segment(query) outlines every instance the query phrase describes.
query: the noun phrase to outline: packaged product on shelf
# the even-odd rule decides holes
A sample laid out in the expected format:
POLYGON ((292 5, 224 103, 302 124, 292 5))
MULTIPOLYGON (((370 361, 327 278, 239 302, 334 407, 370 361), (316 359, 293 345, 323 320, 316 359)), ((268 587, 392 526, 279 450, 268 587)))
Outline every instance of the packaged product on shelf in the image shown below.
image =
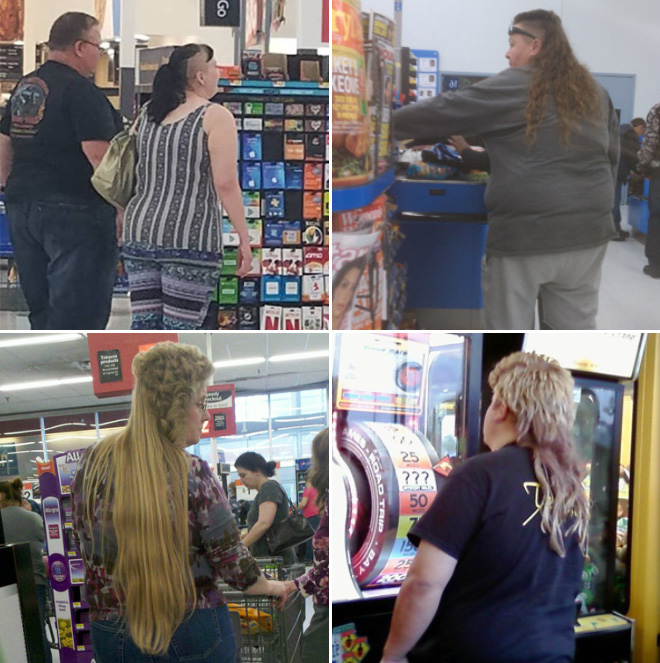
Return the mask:
POLYGON ((264 111, 265 115, 272 116, 280 116, 284 115, 284 102, 266 102, 265 104, 264 111))
POLYGON ((221 269, 221 274, 230 276, 235 274, 238 266, 238 250, 234 248, 226 248, 223 253, 223 257, 221 269))
POLYGON ((282 307, 278 306, 269 306, 271 305, 262 307, 261 312, 261 330, 278 330, 281 328, 282 312, 282 307))
POLYGON ((303 272, 303 248, 282 248, 282 274, 290 276, 301 276, 303 272))
POLYGON ((242 122, 242 130, 244 131, 259 132, 263 130, 264 126, 262 118, 258 117, 253 117, 251 118, 245 117, 242 122))
POLYGON ((329 309, 328 305, 323 307, 322 319, 323 329, 326 330, 330 329, 329 324, 329 309))
POLYGON ((304 104, 298 103, 286 103, 285 106, 285 116, 294 117, 304 117, 305 113, 305 109, 304 104))
POLYGON ((332 217, 332 232, 347 232, 370 233, 379 228, 384 222, 386 218, 387 195, 383 194, 367 205, 363 207, 343 212, 334 213, 332 217))
POLYGON ((288 132, 302 132, 305 130, 304 119, 302 118, 287 118, 284 122, 284 130, 288 132))
POLYGON ((246 219, 246 223, 250 245, 252 248, 258 248, 262 246, 263 240, 263 223, 262 219, 246 219))
POLYGON ((261 258, 260 249, 251 249, 252 258, 250 270, 246 276, 257 276, 261 275, 261 258))
POLYGON ((323 301, 325 289, 323 275, 321 274, 313 274, 309 275, 303 275, 302 280, 302 301, 306 303, 314 303, 323 301))
POLYGON ((244 79, 262 79, 262 51, 252 51, 248 50, 243 52, 242 57, 242 68, 244 79))
POLYGON ((322 222, 317 220, 305 220, 303 223, 303 235, 302 237, 304 245, 321 246, 324 242, 324 235, 322 222))
POLYGON ((269 218, 284 218, 285 214, 285 196, 283 191, 275 191, 273 192, 269 192, 265 194, 265 216, 269 218))
MULTIPOLYGON (((328 276, 330 272, 330 252, 328 247, 323 247, 322 253, 323 259, 323 273, 328 276)), ((329 292, 329 288, 326 287, 326 292, 329 292)))
POLYGON ((330 196, 328 191, 323 191, 323 207, 322 209, 323 217, 327 219, 330 213, 330 196))
POLYGON ((290 331, 302 329, 302 310, 299 308, 283 308, 283 329, 290 331))
POLYGON ((261 278, 261 299, 262 303, 267 302, 278 302, 281 300, 282 284, 282 280, 280 276, 270 275, 263 275, 261 278))
POLYGON ((278 248, 263 248, 261 251, 261 257, 262 275, 281 275, 282 255, 282 249, 278 248))
POLYGON ((259 299, 260 279, 256 278, 245 277, 241 279, 239 287, 239 303, 246 305, 255 305, 259 303, 259 299))
POLYGON ((244 103, 244 115, 261 116, 264 112, 264 103, 260 101, 248 101, 244 103))
POLYGON ((238 278, 231 276, 221 276, 219 282, 219 293, 218 302, 222 305, 230 305, 238 303, 238 278))
POLYGON ((305 132, 324 132, 326 129, 326 121, 323 119, 305 119, 304 128, 305 132))
POLYGON ((319 190, 323 188, 323 164, 313 163, 304 163, 304 188, 307 190, 319 190))
POLYGON ((282 223, 282 245, 291 245, 296 246, 301 244, 301 221, 286 221, 282 223))
POLYGON ((289 303, 297 303, 301 301, 301 277, 295 276, 283 276, 282 279, 281 301, 289 303))
POLYGON ((231 81, 238 81, 242 80, 242 71, 240 65, 218 65, 218 74, 219 78, 231 81))
POLYGON ((393 21, 377 13, 373 15, 372 28, 372 37, 376 57, 378 77, 376 86, 377 94, 376 104, 378 115, 378 141, 376 153, 376 173, 380 175, 391 167, 393 146, 391 130, 392 105, 395 73, 395 60, 394 45, 395 25, 393 21))
POLYGON ((324 189, 329 190, 330 186, 330 165, 331 164, 327 163, 324 166, 324 189))
POLYGON ((325 246, 329 246, 330 230, 330 224, 329 220, 325 220, 323 223, 324 241, 325 242, 323 242, 325 246))
POLYGON ((264 125, 265 130, 275 132, 284 132, 284 118, 266 118, 264 125))
POLYGON ((261 169, 258 163, 243 162, 241 167, 242 175, 242 189, 255 190, 260 190, 262 186, 261 169))
POLYGON ((277 220, 266 219, 264 233, 264 247, 280 247, 283 243, 284 223, 277 220))
POLYGON ((317 103, 307 103, 305 106, 305 115, 313 117, 321 117, 325 116, 326 108, 325 104, 317 103))
POLYGON ((304 161, 305 157, 305 133, 290 133, 285 135, 284 142, 284 159, 287 161, 304 161))
POLYGON ((226 101, 221 104, 226 108, 235 116, 239 116, 243 114, 243 107, 242 102, 226 101))
POLYGON ((274 81, 283 81, 288 79, 287 66, 287 55, 276 53, 264 53, 262 60, 263 75, 269 80, 274 81))
POLYGON ((286 188, 290 190, 298 190, 303 188, 304 176, 304 168, 302 163, 287 163, 285 167, 286 188))
POLYGON ((286 182, 286 174, 284 162, 262 162, 263 186, 264 189, 281 189, 285 188, 286 182))
POLYGON ((323 161, 325 158, 325 134, 321 133, 309 133, 305 135, 305 153, 307 159, 312 160, 323 161))
POLYGON ((321 191, 304 191, 303 219, 321 219, 323 215, 323 196, 321 191))
POLYGON ((379 62, 373 42, 371 38, 371 26, 372 14, 364 12, 362 13, 363 35, 364 42, 363 44, 365 64, 367 113, 369 118, 370 134, 367 150, 369 165, 373 168, 377 160, 378 109, 377 104, 378 93, 377 88, 379 62))
POLYGON ((245 210, 245 214, 247 218, 261 218, 261 194, 257 191, 243 191, 243 198, 245 210))
POLYGON ((345 0, 340 3, 333 3, 332 12, 332 87, 333 91, 332 110, 332 162, 334 187, 355 186, 366 183, 372 177, 373 165, 369 159, 369 144, 371 137, 371 125, 367 107, 366 80, 362 27, 359 0, 345 0))
POLYGON ((221 306, 218 310, 218 328, 221 330, 233 330, 237 329, 238 319, 237 309, 229 306, 221 306))
MULTIPOLYGON (((243 122, 242 118, 236 117, 235 120, 236 128, 239 133, 243 130, 243 122)), ((238 147, 240 151, 240 143, 238 147)))
POLYGON ((244 160, 249 160, 260 161, 262 158, 262 134, 256 133, 244 132, 241 137, 242 139, 242 152, 244 160))
POLYGON ((323 247, 312 246, 312 247, 304 247, 304 269, 303 267, 304 274, 323 274, 324 259, 327 252, 323 247))
POLYGON ((321 330, 323 327, 323 309, 319 306, 302 306, 302 324, 303 330, 321 330))
POLYGON ((254 306, 242 305, 238 307, 238 323, 237 328, 240 330, 254 330, 259 329, 259 306, 254 306))

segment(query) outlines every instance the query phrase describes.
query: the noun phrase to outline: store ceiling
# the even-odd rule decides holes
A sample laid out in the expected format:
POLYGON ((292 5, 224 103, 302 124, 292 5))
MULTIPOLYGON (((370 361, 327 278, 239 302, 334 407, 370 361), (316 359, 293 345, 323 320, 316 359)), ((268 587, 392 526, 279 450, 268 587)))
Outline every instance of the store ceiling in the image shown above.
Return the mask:
MULTIPOLYGON (((53 344, 0 348, 0 385, 58 378, 90 375, 87 339, 83 334, 74 341, 53 344)), ((276 355, 327 350, 329 341, 327 333, 239 333, 223 332, 211 333, 179 333, 180 342, 196 345, 206 353, 210 352, 213 361, 261 356, 267 359, 276 355)), ((288 389, 329 381, 328 356, 316 359, 291 361, 232 368, 215 369, 214 383, 235 383, 237 392, 264 392, 288 389)), ((57 387, 5 392, 0 389, 0 416, 7 417, 57 411, 129 403, 130 397, 122 397, 98 399, 93 392, 92 382, 78 384, 62 385, 57 387)), ((18 333, 0 333, 0 341, 24 337, 18 333)))

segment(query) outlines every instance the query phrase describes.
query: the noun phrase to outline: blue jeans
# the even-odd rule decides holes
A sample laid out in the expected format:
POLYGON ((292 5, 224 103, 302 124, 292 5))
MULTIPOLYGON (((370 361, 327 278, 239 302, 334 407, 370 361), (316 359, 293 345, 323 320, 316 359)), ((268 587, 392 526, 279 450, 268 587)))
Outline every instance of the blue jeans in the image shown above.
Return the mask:
POLYGON ((168 652, 165 656, 155 656, 141 653, 126 631, 126 625, 121 622, 101 621, 91 622, 91 635, 96 663, 236 663, 236 644, 234 632, 227 605, 212 609, 198 609, 193 612, 189 619, 185 619, 173 635, 168 652))
POLYGON ((52 202, 35 201, 20 203, 7 203, 7 213, 13 247, 22 289, 30 310, 31 329, 84 330, 104 330, 109 319, 118 257, 114 208, 104 203, 81 204, 77 202, 52 202))
POLYGON ((52 654, 50 646, 46 636, 46 621, 47 599, 47 593, 51 591, 49 586, 38 584, 35 585, 39 608, 40 620, 45 663, 52 663, 52 654))
POLYGON ((645 254, 651 267, 660 271, 660 177, 652 177, 649 182, 648 208, 649 212, 648 225, 648 233, 646 239, 645 254))

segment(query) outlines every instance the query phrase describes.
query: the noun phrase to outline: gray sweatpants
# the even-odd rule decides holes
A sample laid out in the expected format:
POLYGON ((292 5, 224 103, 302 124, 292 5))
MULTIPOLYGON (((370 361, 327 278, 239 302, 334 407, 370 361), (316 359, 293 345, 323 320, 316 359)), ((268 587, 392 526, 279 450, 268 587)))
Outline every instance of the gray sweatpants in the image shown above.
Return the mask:
POLYGON ((319 663, 327 660, 329 647, 329 606, 325 606, 314 604, 314 614, 308 627, 303 634, 302 643, 302 663, 319 663))
POLYGON ((535 308, 538 299, 541 329, 576 330, 596 329, 596 317, 598 309, 598 296, 602 265, 607 248, 607 243, 597 247, 559 253, 518 256, 484 256, 482 260, 482 285, 486 330, 534 330, 535 308))

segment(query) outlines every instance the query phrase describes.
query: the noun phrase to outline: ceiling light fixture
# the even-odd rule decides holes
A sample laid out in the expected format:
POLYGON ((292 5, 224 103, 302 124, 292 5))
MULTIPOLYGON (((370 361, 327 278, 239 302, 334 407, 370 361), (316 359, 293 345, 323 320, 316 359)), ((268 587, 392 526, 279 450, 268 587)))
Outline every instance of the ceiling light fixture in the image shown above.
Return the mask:
POLYGON ((248 358, 229 360, 222 360, 214 362, 214 367, 219 368, 230 368, 244 366, 257 365, 265 363, 266 359, 263 357, 252 357, 248 358))
POLYGON ((27 334, 25 334, 20 338, 5 340, 0 340, 0 348, 47 344, 74 341, 85 337, 81 334, 60 334, 40 335, 34 336, 27 334))
POLYGON ((92 376, 84 376, 82 377, 54 379, 38 381, 0 385, 0 392, 27 390, 44 388, 57 387, 64 385, 92 382, 92 376))
POLYGON ((302 360, 315 359, 329 356, 329 350, 322 350, 316 351, 298 353, 277 355, 271 357, 270 362, 282 362, 302 360))

